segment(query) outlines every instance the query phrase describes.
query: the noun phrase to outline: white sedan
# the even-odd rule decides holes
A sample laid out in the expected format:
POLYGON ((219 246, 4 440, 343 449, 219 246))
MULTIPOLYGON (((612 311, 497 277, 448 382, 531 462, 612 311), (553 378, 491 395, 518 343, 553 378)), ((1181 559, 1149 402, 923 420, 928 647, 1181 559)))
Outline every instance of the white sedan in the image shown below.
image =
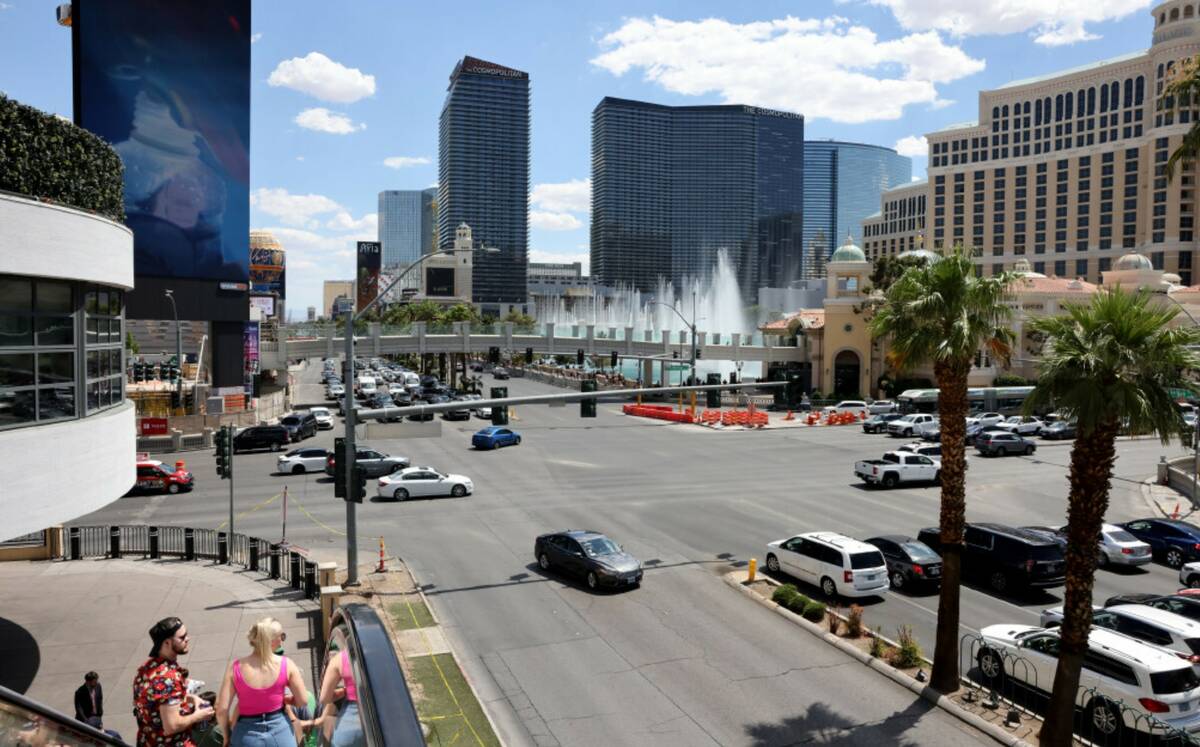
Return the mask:
POLYGON ((328 387, 327 390, 327 399, 333 400, 335 401, 346 393, 343 384, 336 384, 328 387))
POLYGON ((324 471, 328 455, 327 449, 322 448, 298 448, 278 457, 277 462, 277 473, 282 474, 301 474, 307 472, 315 472, 320 473, 324 471))
POLYGON ((322 430, 334 428, 333 414, 325 407, 314 407, 309 410, 316 420, 318 428, 322 430))
POLYGON ((997 412, 983 412, 967 418, 965 422, 966 426, 976 425, 987 427, 995 426, 999 423, 1005 421, 1005 416, 997 412))
POLYGON ((417 497, 425 497, 446 496, 461 497, 473 493, 473 484, 469 477, 456 474, 444 474, 428 467, 409 467, 379 478, 377 491, 379 496, 402 501, 417 497))
POLYGON ((1044 425, 1039 419, 1025 416, 1014 415, 998 423, 993 427, 1023 436, 1034 435, 1038 435, 1041 431, 1044 425))

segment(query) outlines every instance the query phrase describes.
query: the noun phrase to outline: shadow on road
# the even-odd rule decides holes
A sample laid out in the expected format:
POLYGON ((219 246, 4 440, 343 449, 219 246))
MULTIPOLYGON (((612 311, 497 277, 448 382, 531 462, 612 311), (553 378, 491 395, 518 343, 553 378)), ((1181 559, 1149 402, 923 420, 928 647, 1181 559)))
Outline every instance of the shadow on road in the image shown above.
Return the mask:
POLYGON ((907 707, 877 721, 865 724, 855 722, 822 703, 814 703, 802 714, 786 718, 778 723, 757 723, 746 725, 745 730, 755 747, 783 747, 787 745, 809 744, 836 745, 894 745, 900 747, 915 747, 920 743, 904 735, 934 706, 921 698, 915 698, 907 707))

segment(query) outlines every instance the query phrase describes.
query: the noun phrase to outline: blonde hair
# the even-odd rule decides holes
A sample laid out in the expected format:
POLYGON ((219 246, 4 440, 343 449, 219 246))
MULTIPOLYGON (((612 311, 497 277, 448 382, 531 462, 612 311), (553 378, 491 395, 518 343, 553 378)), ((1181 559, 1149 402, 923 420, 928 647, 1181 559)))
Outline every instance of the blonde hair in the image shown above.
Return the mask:
POLYGON ((282 624, 274 618, 269 616, 260 619, 249 629, 248 640, 254 652, 264 664, 269 665, 272 659, 275 647, 272 643, 282 635, 282 624))

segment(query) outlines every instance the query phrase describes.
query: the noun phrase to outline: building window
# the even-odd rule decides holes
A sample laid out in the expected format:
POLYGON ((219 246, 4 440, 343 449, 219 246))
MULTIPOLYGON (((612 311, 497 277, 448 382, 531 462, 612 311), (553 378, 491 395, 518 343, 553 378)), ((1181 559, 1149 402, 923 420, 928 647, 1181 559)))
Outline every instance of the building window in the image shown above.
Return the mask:
POLYGON ((86 381, 86 400, 88 413, 120 404, 123 400, 124 367, 122 355, 123 351, 123 335, 122 324, 123 294, 119 291, 89 286, 85 296, 87 376, 86 381))
POLYGON ((1075 275, 1078 277, 1087 277, 1087 267, 1088 261, 1085 259, 1077 259, 1075 262, 1075 275))
POLYGON ((70 283, 0 277, 0 429, 34 422, 59 420, 77 417, 77 341, 74 290, 70 283))

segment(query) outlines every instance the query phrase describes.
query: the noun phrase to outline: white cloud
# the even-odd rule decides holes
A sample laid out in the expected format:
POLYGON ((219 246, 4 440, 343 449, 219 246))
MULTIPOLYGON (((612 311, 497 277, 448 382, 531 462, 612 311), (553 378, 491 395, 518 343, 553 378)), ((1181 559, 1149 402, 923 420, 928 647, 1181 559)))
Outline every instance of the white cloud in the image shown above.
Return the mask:
POLYGON ((337 202, 325 196, 316 194, 299 195, 289 193, 285 188, 259 188, 252 193, 250 199, 251 205, 262 212, 278 219, 288 226, 316 228, 319 223, 315 220, 316 216, 345 210, 337 202))
POLYGON ((357 69, 344 66, 321 53, 313 51, 306 56, 281 61, 269 77, 268 82, 270 86, 290 88, 324 101, 339 103, 351 103, 374 94, 376 89, 374 76, 366 74, 357 69))
POLYGON ((531 210, 529 214, 530 225, 535 228, 552 231, 567 231, 582 228, 583 224, 577 217, 569 213, 531 210))
POLYGON ((951 106, 956 102, 952 99, 946 99, 940 98, 929 104, 931 110, 939 110, 951 106))
POLYGON ((591 179, 587 178, 558 183, 546 183, 534 185, 531 195, 531 205, 546 211, 557 212, 586 213, 590 211, 591 199, 591 179))
POLYGON ((323 108, 319 107, 304 110, 295 117, 295 123, 306 129, 333 134, 350 134, 367 128, 364 123, 354 123, 352 119, 346 115, 323 108))
POLYGON ((530 249, 529 254, 529 262, 552 263, 566 263, 581 262, 584 275, 589 274, 589 255, 586 251, 580 254, 530 249))
POLYGON ((295 158, 296 161, 302 162, 305 160, 305 156, 301 155, 297 155, 295 158))
POLYGON ((925 136, 906 136, 896 141, 894 148, 899 155, 910 157, 926 157, 928 154, 928 145, 925 136))
POLYGON ((914 34, 882 42, 872 30, 839 17, 820 19, 788 18, 743 24, 712 18, 699 21, 675 21, 659 17, 630 19, 599 42, 604 50, 592 63, 618 76, 639 67, 645 79, 675 93, 694 96, 716 93, 726 102, 761 106, 803 113, 810 118, 824 118, 847 123, 898 119, 909 104, 931 104, 939 100, 936 84, 954 81, 984 69, 984 60, 971 58, 959 47, 945 43, 937 31, 914 34))
POLYGON ((256 43, 262 39, 263 35, 262 33, 256 33, 251 36, 250 40, 251 44, 256 43))
POLYGON ((13 7, 10 3, 0 2, 0 11, 3 11, 11 9, 13 7))
POLYGON ((987 0, 867 0, 872 4, 888 8, 905 29, 918 31, 937 30, 960 36, 1030 32, 1036 43, 1048 46, 1057 46, 1100 38, 1086 29, 1086 24, 1117 20, 1146 8, 1147 0, 987 0))
POLYGON ((383 164, 389 168, 398 169, 420 165, 425 165, 431 163, 431 159, 423 156, 392 156, 384 159, 383 164))
POLYGON ((437 181, 435 181, 426 186, 427 189, 436 188, 439 186, 437 181))
POLYGON ((376 233, 378 224, 378 213, 370 213, 357 220, 352 217, 349 212, 342 210, 326 223, 326 227, 338 231, 354 231, 361 232, 365 231, 376 233))

